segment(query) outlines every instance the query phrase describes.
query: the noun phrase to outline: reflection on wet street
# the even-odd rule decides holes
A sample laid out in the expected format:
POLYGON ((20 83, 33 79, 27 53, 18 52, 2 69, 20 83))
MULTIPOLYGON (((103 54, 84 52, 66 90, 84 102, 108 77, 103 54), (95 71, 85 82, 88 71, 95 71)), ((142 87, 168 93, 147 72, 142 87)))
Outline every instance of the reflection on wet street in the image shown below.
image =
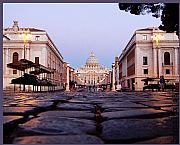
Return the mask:
POLYGON ((77 144, 101 144, 105 143, 108 144, 115 143, 119 144, 124 143, 150 143, 155 144, 178 143, 179 121, 178 122, 179 100, 179 96, 177 93, 169 92, 92 92, 81 92, 72 92, 64 93, 66 92, 43 93, 16 93, 4 92, 3 101, 3 127, 4 143, 17 144, 68 144, 74 143, 77 144))

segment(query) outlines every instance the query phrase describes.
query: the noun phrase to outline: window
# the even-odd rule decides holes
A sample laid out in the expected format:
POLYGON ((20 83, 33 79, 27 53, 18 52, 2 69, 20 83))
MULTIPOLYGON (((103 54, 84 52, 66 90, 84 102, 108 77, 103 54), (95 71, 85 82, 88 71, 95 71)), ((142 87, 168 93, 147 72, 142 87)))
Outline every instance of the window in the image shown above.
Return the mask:
POLYGON ((143 57, 143 65, 148 65, 147 57, 143 57))
POLYGON ((17 70, 13 70, 13 74, 17 74, 17 70))
POLYGON ((165 52, 164 55, 164 65, 170 65, 170 53, 169 52, 165 52))
POLYGON ((13 63, 17 63, 18 61, 18 54, 19 53, 15 52, 13 54, 13 63))
POLYGON ((35 64, 39 64, 39 57, 35 57, 35 64))
POLYGON ((38 41, 39 41, 40 36, 35 36, 35 40, 38 41))
POLYGON ((148 74, 148 69, 144 69, 144 74, 148 74))
POLYGON ((143 40, 147 40, 147 35, 143 35, 143 40))
POLYGON ((170 69, 166 69, 166 74, 170 74, 170 69))

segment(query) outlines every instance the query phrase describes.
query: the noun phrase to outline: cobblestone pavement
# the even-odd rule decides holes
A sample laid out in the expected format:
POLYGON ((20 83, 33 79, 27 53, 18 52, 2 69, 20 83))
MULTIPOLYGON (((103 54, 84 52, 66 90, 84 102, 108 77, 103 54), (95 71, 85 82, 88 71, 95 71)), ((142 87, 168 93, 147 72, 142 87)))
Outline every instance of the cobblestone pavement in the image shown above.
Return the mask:
POLYGON ((178 119, 179 101, 179 96, 177 93, 167 92, 96 92, 92 93, 88 92, 71 92, 67 93, 63 92, 45 93, 12 93, 4 92, 3 103, 3 134, 4 136, 3 143, 24 144, 64 144, 68 143, 69 144, 73 143, 78 144, 88 144, 119 143, 117 144, 126 143, 155 143, 159 144, 172 143, 178 143, 178 134, 179 130, 178 127, 179 123, 178 119))

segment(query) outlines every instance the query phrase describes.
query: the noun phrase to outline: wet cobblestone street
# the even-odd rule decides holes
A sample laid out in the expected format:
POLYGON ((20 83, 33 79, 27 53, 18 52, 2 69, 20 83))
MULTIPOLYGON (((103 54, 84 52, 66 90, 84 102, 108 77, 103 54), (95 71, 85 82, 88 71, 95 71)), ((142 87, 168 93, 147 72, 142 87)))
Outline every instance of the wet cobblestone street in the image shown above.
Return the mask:
POLYGON ((178 106, 179 96, 177 93, 167 92, 96 92, 92 93, 83 91, 85 92, 72 92, 34 93, 12 93, 4 92, 3 103, 3 130, 4 139, 3 143, 24 144, 73 144, 88 144, 119 143, 117 144, 126 143, 153 143, 151 144, 159 143, 178 143, 178 134, 179 130, 178 128, 179 120, 178 116, 179 104, 178 106))

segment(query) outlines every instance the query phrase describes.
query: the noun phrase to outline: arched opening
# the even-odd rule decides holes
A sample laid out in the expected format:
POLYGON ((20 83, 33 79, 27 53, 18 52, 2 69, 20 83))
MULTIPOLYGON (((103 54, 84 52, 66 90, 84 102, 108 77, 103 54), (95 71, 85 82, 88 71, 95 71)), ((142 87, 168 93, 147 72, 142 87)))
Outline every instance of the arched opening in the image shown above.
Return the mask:
POLYGON ((169 52, 165 52, 164 55, 164 65, 170 65, 170 53, 169 52))
MULTIPOLYGON (((18 61, 18 54, 19 53, 15 52, 13 54, 13 63, 17 63, 18 61)), ((17 69, 13 70, 13 74, 17 74, 17 70, 15 70, 17 69)))
POLYGON ((19 53, 15 52, 13 54, 13 63, 17 63, 18 61, 18 54, 19 53))

